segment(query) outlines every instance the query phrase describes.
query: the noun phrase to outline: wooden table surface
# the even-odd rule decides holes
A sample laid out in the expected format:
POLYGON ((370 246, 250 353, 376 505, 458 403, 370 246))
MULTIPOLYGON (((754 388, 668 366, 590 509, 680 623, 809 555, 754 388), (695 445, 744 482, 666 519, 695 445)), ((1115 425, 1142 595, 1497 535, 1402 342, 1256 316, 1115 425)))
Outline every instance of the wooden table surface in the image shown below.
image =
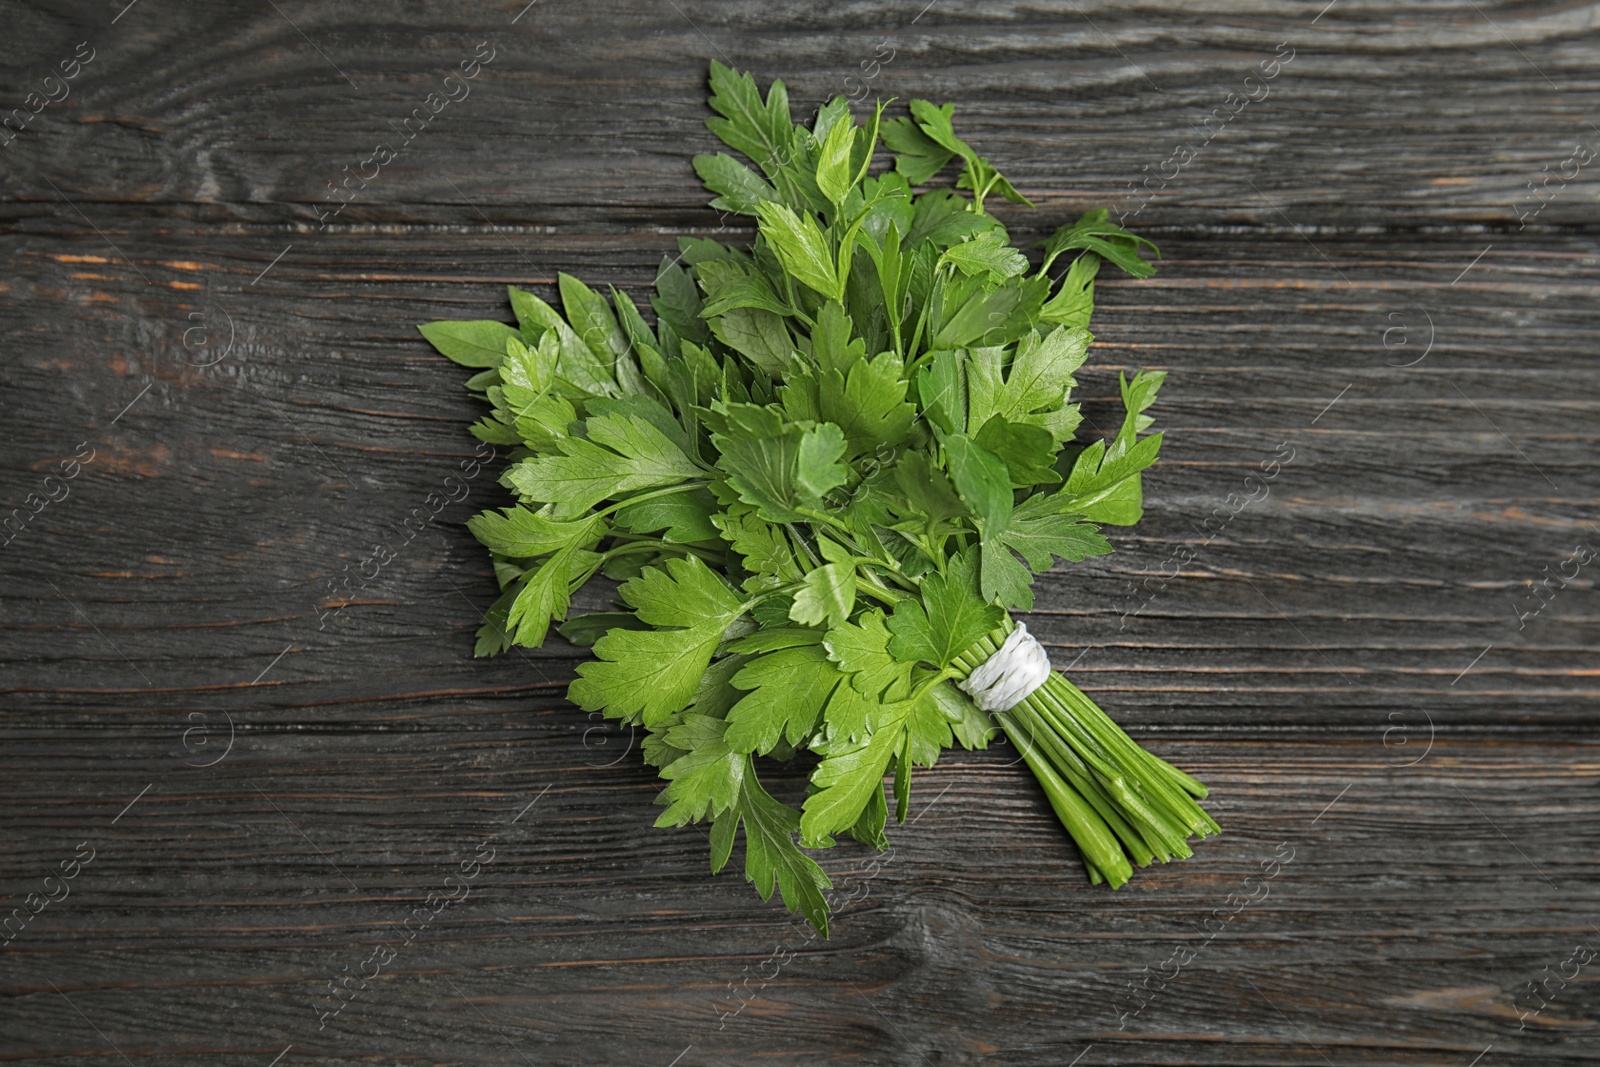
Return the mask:
POLYGON ((1543 1065, 1600 1062, 1597 506, 1600 84, 1596 5, 1507 3, 1056 3, 354 2, 3 2, 0 109, 15 109, 0 155, 3 514, 25 509, 0 551, 0 892, 0 1063, 244 1065, 465 1064, 1543 1065), (540 652, 474 661, 471 635, 495 585, 465 517, 502 499, 491 467, 408 542, 396 530, 471 452, 476 403, 413 327, 432 318, 507 318, 506 282, 549 294, 561 269, 641 296, 679 234, 749 236, 708 209, 689 156, 710 149, 704 78, 712 57, 787 83, 801 115, 836 92, 954 100, 958 129, 1038 204, 1003 217, 1030 242, 1091 206, 1113 206, 1165 252, 1156 278, 1104 282, 1085 392, 1090 425, 1112 419, 1118 368, 1170 370, 1157 413, 1169 436, 1138 528, 1114 531, 1115 555, 1050 573, 1028 620, 1074 677, 1144 743, 1209 782, 1225 835, 1114 893, 1092 886, 1014 749, 952 754, 923 774, 888 858, 849 843, 820 857, 839 888, 833 938, 821 941, 731 873, 709 877, 702 832, 653 830, 655 781, 632 740, 563 701, 581 652, 556 640, 540 652), (338 213, 329 191, 475 56, 480 72, 338 213), (402 923, 431 894, 454 894, 461 860, 494 850, 471 889, 405 941, 402 923), (328 588, 383 540, 401 550, 342 610, 328 588), (1265 497, 1239 503, 1246 472, 1289 455, 1265 497), (330 983, 376 971, 352 999, 330 1000, 330 983))

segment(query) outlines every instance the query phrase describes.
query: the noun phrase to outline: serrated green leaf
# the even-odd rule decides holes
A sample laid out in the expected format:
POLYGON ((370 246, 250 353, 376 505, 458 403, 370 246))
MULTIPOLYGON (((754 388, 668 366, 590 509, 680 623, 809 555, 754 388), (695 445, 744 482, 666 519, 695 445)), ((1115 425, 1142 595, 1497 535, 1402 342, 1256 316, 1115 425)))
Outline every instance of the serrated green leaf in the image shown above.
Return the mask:
POLYGON ((1096 209, 1084 214, 1074 223, 1058 228, 1045 243, 1046 258, 1040 272, 1047 271, 1052 262, 1064 252, 1075 249, 1088 250, 1108 259, 1136 278, 1150 277, 1156 268, 1139 256, 1140 248, 1147 248, 1158 256, 1160 252, 1152 242, 1108 221, 1108 210, 1096 209))
POLYGON ((781 649, 754 658, 733 677, 733 686, 750 692, 728 711, 727 743, 738 752, 767 754, 782 741, 798 746, 816 727, 824 705, 843 676, 820 645, 810 644, 781 649))
POLYGON ((930 574, 922 580, 922 601, 906 600, 897 605, 887 624, 893 637, 887 649, 898 659, 905 661, 922 661, 941 669, 948 666, 960 655, 1003 622, 1004 613, 979 593, 974 554, 969 550, 952 558, 944 574, 930 574))
POLYGON ((908 698, 878 706, 870 716, 870 732, 863 741, 842 743, 834 746, 812 773, 813 792, 804 801, 800 824, 803 842, 815 842, 829 835, 843 831, 855 824, 869 803, 874 790, 881 792, 884 775, 891 759, 896 756, 904 739, 906 726, 914 702, 908 698))
POLYGON ((848 830, 851 837, 881 852, 886 850, 889 846, 888 840, 884 832, 887 820, 887 808, 883 792, 880 788, 869 796, 868 803, 857 822, 848 830))
POLYGON ((673 260, 664 256, 655 278, 656 294, 650 300, 660 322, 666 323, 676 337, 699 344, 705 344, 710 338, 709 328, 701 317, 702 304, 697 286, 688 273, 673 260))
POLYGON ((714 209, 746 215, 755 215, 757 205, 763 201, 780 199, 777 190, 765 179, 727 154, 719 153, 715 155, 698 155, 693 158, 693 166, 706 188, 719 195, 709 204, 714 209))
POLYGON ((1120 382, 1125 408, 1124 422, 1109 446, 1102 440, 1094 442, 1076 456, 1064 490, 1051 498, 1057 510, 1074 512, 1094 521, 1125 525, 1138 521, 1142 508, 1141 472, 1156 461, 1163 435, 1159 433, 1140 438, 1137 433, 1151 423, 1150 417, 1143 414, 1153 401, 1165 375, 1141 373, 1120 382))
POLYGON ((742 74, 714 60, 711 65, 710 82, 713 93, 709 101, 711 108, 721 116, 706 119, 707 128, 725 143, 757 163, 769 176, 775 173, 789 152, 794 135, 786 89, 782 81, 774 80, 764 103, 752 75, 742 74))
POLYGON ((927 362, 918 373, 917 385, 924 415, 946 433, 964 432, 968 426, 968 397, 964 350, 939 350, 924 356, 927 362))
POLYGON ((1025 488, 1035 485, 1060 483, 1061 479, 1053 466, 1058 446, 1052 435, 1042 427, 1026 423, 1008 421, 1005 416, 996 414, 986 422, 975 437, 976 443, 1001 459, 1008 470, 1012 487, 1025 488))
MULTIPOLYGON (((803 574, 782 528, 762 519, 749 506, 739 506, 713 518, 724 539, 743 560, 744 568, 752 575, 744 584, 747 591, 755 592, 784 585, 798 580, 803 574)), ((787 605, 779 617, 787 619, 787 605)))
POLYGON ((650 725, 682 709, 696 692, 697 685, 726 629, 743 610, 743 605, 723 581, 694 556, 669 561, 664 568, 651 568, 622 587, 621 596, 635 608, 641 620, 656 626, 678 626, 683 628, 641 631, 613 630, 596 642, 594 651, 598 659, 578 665, 578 677, 569 688, 569 699, 586 710, 605 712, 609 716, 650 725))
POLYGON ((1119 388, 1125 411, 1124 423, 1118 435, 1117 444, 1124 448, 1130 447, 1137 432, 1142 432, 1153 422, 1152 418, 1143 414, 1154 402, 1158 392, 1166 377, 1166 372, 1145 372, 1137 372, 1131 379, 1119 372, 1119 388))
POLYGON ((709 541, 720 537, 711 517, 719 510, 714 496, 704 487, 686 492, 657 497, 620 508, 613 516, 617 526, 636 534, 658 533, 663 541, 675 543, 693 543, 709 541))
POLYGON ((849 474, 845 465, 839 462, 845 453, 846 443, 844 434, 838 426, 825 422, 808 429, 801 435, 796 462, 795 482, 800 492, 810 499, 820 500, 847 481, 849 474))
POLYGON ((523 339, 531 344, 548 331, 554 331, 558 353, 557 372, 561 378, 580 391, 593 396, 609 396, 617 394, 612 360, 599 357, 583 339, 555 309, 533 294, 509 285, 508 292, 515 313, 523 328, 523 339))
POLYGON ((470 431, 477 439, 493 445, 516 446, 523 444, 524 440, 514 427, 509 426, 490 416, 485 416, 471 426, 470 431))
POLYGON ((897 510, 904 514, 916 514, 925 517, 924 533, 935 536, 949 530, 948 521, 966 516, 968 512, 945 473, 935 465, 921 452, 913 451, 901 457, 895 465, 894 472, 897 484, 903 494, 903 500, 897 503, 897 510))
POLYGON ((1015 509, 1010 524, 999 536, 1001 542, 1021 555, 1034 572, 1041 573, 1051 567, 1054 556, 1073 562, 1112 552, 1112 547, 1092 523, 1084 522, 1076 515, 1060 513, 1056 502, 1051 497, 1040 494, 1031 497, 1015 509))
POLYGON ((927 137, 944 149, 962 157, 965 163, 965 169, 957 185, 974 191, 977 211, 982 213, 982 202, 987 192, 998 191, 1009 200, 1031 206, 1030 202, 1013 188, 1011 184, 989 161, 978 156, 972 148, 954 134, 952 123, 954 104, 936 106, 925 100, 912 100, 909 108, 917 125, 927 137))
MULTIPOLYGON (((717 466, 726 473, 728 483, 742 500, 756 507, 761 517, 770 522, 804 521, 808 516, 800 509, 821 506, 820 494, 812 493, 798 476, 803 441, 811 431, 785 421, 777 411, 753 404, 727 404, 721 409, 722 425, 714 427, 712 440, 720 455, 717 466)), ((813 438, 812 455, 826 455, 826 436, 813 438)), ((810 484, 825 484, 832 476, 815 472, 807 475, 810 484)))
POLYGON ((521 580, 513 580, 504 586, 500 595, 485 612, 483 622, 475 633, 474 657, 482 657, 502 653, 510 649, 514 643, 509 627, 509 610, 522 588, 521 580))
POLYGON ((709 327, 719 341, 748 358, 751 363, 772 377, 781 378, 794 351, 793 340, 781 316, 771 311, 756 307, 737 307, 709 320, 709 327))
POLYGON ((554 503, 556 517, 567 518, 582 514, 603 500, 642 489, 671 486, 704 472, 660 430, 640 416, 595 416, 586 423, 590 439, 567 438, 560 441, 561 455, 538 457, 510 466, 504 479, 526 501, 554 503))
POLYGON ((794 600, 789 612, 790 618, 804 626, 841 625, 853 610, 856 592, 856 572, 853 564, 830 563, 807 572, 803 580, 804 584, 794 595, 794 600))
POLYGON ((1000 540, 986 540, 980 544, 981 564, 981 594, 988 600, 997 601, 1009 609, 1030 610, 1033 604, 1032 575, 1000 540))
POLYGON ((892 636, 888 647, 895 659, 909 663, 922 662, 938 664, 941 652, 936 642, 925 610, 920 602, 914 599, 907 599, 897 605, 887 624, 892 636))
POLYGON ((931 138, 910 118, 903 117, 882 124, 881 133, 885 144, 895 155, 895 169, 912 186, 924 184, 940 171, 955 154, 931 138))
POLYGON ((507 341, 518 337, 517 332, 504 323, 486 320, 471 321, 437 321, 418 326, 419 332, 442 354, 461 365, 471 368, 497 368, 505 357, 507 341))
POLYGON ((868 717, 878 705, 877 699, 863 694, 853 683, 860 675, 852 676, 852 685, 842 683, 835 688, 823 712, 823 717, 828 733, 830 745, 847 741, 853 742, 865 738, 868 728, 868 717))
MULTIPOLYGON (((975 349, 970 352, 967 367, 968 399, 968 433, 975 433, 996 414, 1012 422, 1037 424, 1062 441, 1060 416, 1069 389, 1076 384, 1071 374, 1083 364, 1093 336, 1081 328, 1057 327, 1042 337, 1030 331, 1019 343, 1009 368, 1002 370, 1000 351, 993 349, 975 349)), ((1064 432, 1070 437, 1070 426, 1064 432)))
POLYGON ((663 566, 649 568, 639 577, 624 584, 618 592, 622 600, 634 609, 642 621, 658 627, 683 627, 729 623, 743 611, 741 600, 721 577, 695 555, 668 560, 663 566))
POLYGON ((598 560, 596 555, 568 546, 557 552, 525 578, 525 582, 509 608, 506 629, 513 634, 516 643, 529 648, 541 647, 546 637, 552 620, 565 619, 570 603, 571 584, 587 568, 591 568, 598 560))
POLYGON ((601 364, 610 365, 630 351, 630 343, 603 297, 577 278, 563 272, 558 272, 558 286, 568 322, 601 364))
POLYGON ((501 513, 485 511, 468 519, 467 526, 477 539, 492 551, 513 558, 530 559, 573 546, 590 547, 606 533, 606 522, 599 515, 568 521, 553 519, 546 508, 536 512, 521 506, 503 509, 501 513))
POLYGON ((1029 266, 1025 256, 1006 242, 997 234, 990 232, 949 247, 941 257, 941 261, 952 264, 965 274, 997 281, 1024 273, 1029 266))
MULTIPOLYGON (((632 300, 626 293, 611 285, 609 289, 619 322, 628 338, 636 354, 645 349, 656 351, 659 347, 659 342, 655 332, 643 319, 632 300)), ((661 383, 657 382, 657 388, 664 388, 661 383)))
MULTIPOLYGON (((943 749, 950 747, 953 741, 951 720, 946 716, 943 705, 935 698, 930 690, 929 694, 914 707, 906 744, 902 747, 903 777, 897 769, 897 778, 904 777, 905 791, 909 792, 911 766, 934 767, 943 749)), ((944 681, 935 685, 934 689, 945 686, 944 681)), ((902 808, 899 818, 904 822, 904 812, 902 808)))
POLYGON ((684 753, 660 769, 661 777, 669 782, 663 794, 670 804, 655 822, 659 826, 679 826, 728 811, 738 803, 747 761, 744 755, 731 748, 725 737, 730 725, 725 719, 691 712, 683 714, 682 721, 665 731, 664 743, 684 753))
POLYGON ((1040 311, 1041 320, 1069 327, 1087 328, 1094 307, 1094 284, 1102 259, 1097 253, 1085 252, 1073 261, 1056 294, 1044 304, 1040 311))
POLYGON ((852 151, 856 138, 856 129, 846 110, 841 118, 831 123, 822 141, 818 154, 815 176, 818 188, 834 205, 841 205, 855 183, 855 175, 852 163, 852 151))
POLYGON ((978 708, 967 694, 963 692, 950 682, 946 681, 933 686, 929 692, 930 698, 950 724, 954 738, 967 750, 986 749, 998 731, 989 715, 978 708))
POLYGON ((1034 276, 1024 277, 1011 277, 996 285, 979 278, 959 278, 945 287, 942 319, 929 344, 932 349, 957 348, 975 345, 1004 345, 1027 332, 1048 294, 1049 279, 1034 276))
POLYGON ((718 872, 729 858, 735 829, 742 821, 746 843, 746 876, 763 900, 770 900, 775 887, 780 891, 789 912, 800 911, 825 938, 828 933, 828 903, 823 893, 833 885, 821 868, 795 846, 793 836, 800 828, 800 814, 770 796, 759 784, 751 758, 746 756, 746 768, 742 778, 739 803, 717 818, 712 831, 713 848, 712 869, 718 872))
MULTIPOLYGON (((780 316, 788 315, 788 308, 775 294, 764 276, 753 268, 729 260, 716 260, 703 263, 696 269, 696 276, 707 298, 701 313, 702 317, 713 318, 738 308, 757 308, 780 316)), ((771 374, 781 374, 787 362, 788 350, 793 346, 785 334, 781 345, 783 360, 775 364, 775 370, 763 365, 771 374)))
POLYGON ((863 613, 856 622, 839 624, 830 629, 822 642, 831 659, 845 672, 850 673, 852 686, 865 697, 873 700, 904 685, 909 676, 912 661, 897 659, 888 649, 892 635, 887 625, 885 613, 880 609, 874 608, 863 613))
POLYGON ((844 372, 835 368, 824 369, 816 376, 819 417, 840 426, 852 457, 880 449, 891 449, 903 443, 909 436, 916 417, 916 407, 906 400, 909 383, 902 377, 903 363, 891 352, 883 352, 872 360, 858 359, 844 372))
POLYGON ((1013 498, 1009 474, 1003 461, 965 435, 955 434, 946 436, 943 442, 949 464, 951 479, 961 498, 978 518, 985 538, 990 538, 1005 528, 1011 514, 1013 498))
POLYGON ((552 387, 558 374, 559 356, 559 344, 553 332, 547 331, 536 345, 528 345, 516 336, 507 339, 505 359, 498 371, 504 387, 518 387, 535 396, 543 394, 552 387))
POLYGON ((904 236, 903 245, 907 249, 929 244, 936 253, 967 238, 995 230, 1000 225, 991 217, 972 212, 970 202, 946 189, 935 189, 915 198, 912 227, 904 236))
POLYGON ((808 211, 798 215, 783 203, 764 202, 756 206, 761 235, 777 255, 786 270, 798 280, 824 296, 836 300, 843 299, 843 283, 839 276, 828 239, 813 216, 808 211))

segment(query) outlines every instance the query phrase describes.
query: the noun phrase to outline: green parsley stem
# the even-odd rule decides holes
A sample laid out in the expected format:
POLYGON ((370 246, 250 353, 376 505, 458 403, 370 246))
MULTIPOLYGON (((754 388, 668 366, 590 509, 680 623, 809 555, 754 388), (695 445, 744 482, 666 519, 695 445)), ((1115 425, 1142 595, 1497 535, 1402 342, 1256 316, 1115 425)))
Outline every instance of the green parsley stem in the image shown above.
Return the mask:
MULTIPOLYGON (((1139 746, 1075 685, 1054 671, 1044 684, 1014 707, 996 716, 1041 782, 1064 825, 1082 847, 1093 878, 1097 873, 1115 887, 1127 879, 1118 863, 1101 854, 1103 830, 1118 839, 1121 859, 1141 866, 1191 855, 1188 838, 1218 832, 1217 824, 1195 801, 1205 787, 1139 746), (1095 821, 1085 821, 1084 809, 1094 812, 1095 821), (1061 799, 1069 793, 1078 803, 1061 799)), ((964 677, 995 653, 1014 625, 1009 621, 956 657, 953 666, 964 677)))
POLYGON ((591 517, 605 516, 627 506, 660 497, 694 490, 710 484, 709 480, 694 480, 665 488, 644 493, 618 501, 594 513, 591 517))
POLYGON ((892 607, 906 598, 905 594, 884 587, 857 574, 857 589, 892 607))
POLYGON ((721 564, 722 559, 720 555, 705 549, 689 545, 662 541, 657 538, 639 538, 620 543, 614 542, 612 547, 601 553, 595 569, 604 563, 619 556, 639 551, 651 551, 659 553, 681 552, 686 555, 694 555, 709 563, 721 564))
MULTIPOLYGON (((1061 777, 1035 746, 1021 747, 1023 757, 1043 788, 1054 811, 1077 843, 1091 872, 1098 871, 1107 883, 1116 888, 1126 883, 1132 875, 1132 867, 1122 848, 1104 821, 1061 777)), ((1024 730, 1009 712, 1001 712, 996 716, 1014 738, 1024 736, 1024 730)))

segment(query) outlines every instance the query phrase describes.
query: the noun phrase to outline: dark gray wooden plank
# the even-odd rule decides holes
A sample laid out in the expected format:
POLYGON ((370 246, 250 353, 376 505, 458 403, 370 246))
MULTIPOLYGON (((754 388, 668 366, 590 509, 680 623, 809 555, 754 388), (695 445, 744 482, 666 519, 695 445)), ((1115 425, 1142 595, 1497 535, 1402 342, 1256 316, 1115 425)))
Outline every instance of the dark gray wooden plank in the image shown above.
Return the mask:
POLYGON ((1463 1063, 1491 1043, 1501 1063, 1592 1062, 1593 983, 1572 982, 1517 1036, 1518 991, 1582 942, 1593 944, 1596 809, 1593 747, 1440 742, 1415 768, 1393 767, 1382 745, 1225 740, 1161 746, 1215 783, 1214 805, 1229 830, 1182 865, 1145 872, 1117 895, 1089 887, 1051 815, 1007 751, 952 756, 923 778, 893 854, 873 869, 863 848, 846 844, 823 856, 843 902, 830 941, 811 938, 732 875, 708 879, 700 834, 649 830, 649 776, 632 761, 600 769, 575 737, 538 738, 510 710, 441 746, 436 734, 253 732, 212 768, 185 767, 180 753, 122 730, 21 740, 28 763, 5 783, 7 809, 31 811, 6 873, 10 891, 29 891, 83 840, 96 851, 67 898, 41 912, 6 951, 4 987, 12 1059, 103 1055, 107 1039, 136 1062, 263 1062, 292 1042, 294 1056, 325 1062, 666 1062, 692 1044, 682 1062, 1066 1062, 1093 1044, 1085 1063, 1295 1063, 1388 1063, 1463 1063), (388 944, 397 958, 320 1031, 326 984, 388 944), (401 921, 428 893, 458 894, 468 893, 404 943, 401 921), (493 859, 463 881, 460 861, 493 849, 493 859), (1143 1008, 1129 985, 1159 971, 1143 1008))
POLYGON ((95 56, 6 150, 9 210, 25 216, 53 200, 136 201, 315 228, 349 170, 370 177, 333 223, 449 219, 468 196, 497 221, 569 224, 578 219, 680 224, 705 202, 682 157, 710 147, 703 121, 705 65, 713 58, 789 83, 798 116, 835 94, 959 101, 961 130, 1042 205, 1059 214, 1110 203, 1145 225, 1284 224, 1283 207, 1302 225, 1581 226, 1593 221, 1596 83, 1590 8, 1458 1, 1404 10, 1348 4, 1247 5, 1199 13, 1179 2, 1124 8, 1102 3, 879 5, 543 5, 495 4, 149 5, 135 6, 114 23, 107 4, 12 5, 15 49, 0 67, 14 107, 84 41, 95 56), (490 59, 468 86, 443 81, 484 42, 490 59), (455 95, 426 123, 400 126, 432 93, 455 95), (387 166, 362 165, 382 143, 399 152, 387 166))

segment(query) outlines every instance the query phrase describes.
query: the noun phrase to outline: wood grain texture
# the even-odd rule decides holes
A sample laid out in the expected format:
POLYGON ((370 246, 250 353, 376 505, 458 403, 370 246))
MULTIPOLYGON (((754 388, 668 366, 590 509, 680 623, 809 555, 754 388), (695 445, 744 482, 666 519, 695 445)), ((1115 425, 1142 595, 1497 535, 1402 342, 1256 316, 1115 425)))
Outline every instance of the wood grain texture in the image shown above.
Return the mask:
POLYGON ((0 551, 1 919, 91 848, 94 859, 0 951, 0 1063, 491 1064, 1543 1065, 1597 1062, 1595 972, 1573 949, 1600 944, 1597 613, 1591 563, 1541 603, 1532 586, 1600 534, 1600 368, 1592 358, 1600 261, 1592 166, 1529 191, 1600 134, 1593 5, 1112 4, 360 4, 6 4, 0 118, 88 40, 95 58, 0 151, 1 520, 73 455, 94 457, 0 551), (709 878, 703 833, 653 830, 655 783, 630 740, 562 700, 581 653, 566 644, 475 662, 470 637, 494 584, 464 518, 503 499, 491 464, 414 539, 397 529, 471 454, 475 402, 413 327, 436 317, 507 317, 506 282, 549 291, 558 270, 641 294, 680 234, 748 235, 706 209, 687 156, 707 149, 703 77, 712 56, 788 81, 798 111, 856 86, 880 46, 893 49, 868 90, 957 101, 959 128, 1039 205, 1003 216, 1018 239, 1036 240, 1079 210, 1110 203, 1163 246, 1156 278, 1102 283, 1091 366, 1081 377, 1090 432, 1114 419, 1117 369, 1169 369, 1158 414, 1168 436, 1139 527, 1113 532, 1116 554, 1046 575, 1029 623, 1074 678, 1148 745, 1209 782, 1224 836, 1113 894, 1093 888, 1012 748, 951 754, 922 776, 887 859, 850 843, 820 855, 840 903, 832 940, 819 940, 732 874, 709 878), (494 50, 465 100, 449 105, 333 220, 326 191, 486 40, 494 50), (341 610, 328 582, 382 540, 398 557, 341 610), (1225 125, 1207 117, 1286 41, 1295 57, 1225 125), (394 957, 337 1016, 327 986, 388 946, 394 957), (1128 189, 1189 141, 1200 151, 1142 207, 1128 189), (438 915, 404 925, 433 893, 438 915), (468 884, 461 863, 494 850, 468 884))

